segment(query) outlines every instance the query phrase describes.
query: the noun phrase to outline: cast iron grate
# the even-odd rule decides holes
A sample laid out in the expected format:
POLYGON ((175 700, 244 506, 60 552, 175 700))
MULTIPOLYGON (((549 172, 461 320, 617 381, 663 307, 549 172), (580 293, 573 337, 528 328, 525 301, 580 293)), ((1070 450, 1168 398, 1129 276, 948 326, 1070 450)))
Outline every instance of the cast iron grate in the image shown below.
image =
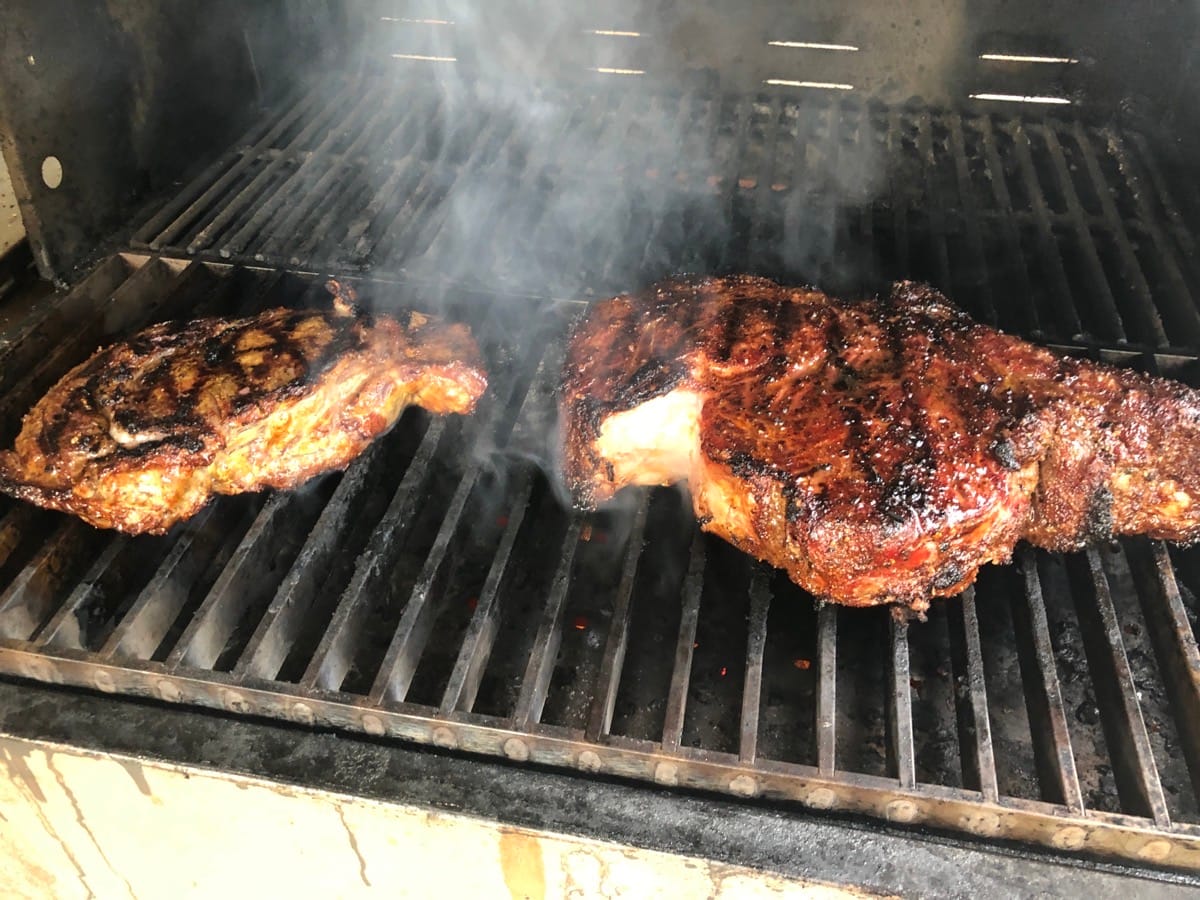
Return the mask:
MULTIPOLYGON (((1194 632, 1200 556, 1141 539, 1065 558, 1022 551, 1012 567, 990 567, 964 597, 935 605, 926 624, 900 625, 885 612, 820 608, 784 578, 696 531, 686 500, 671 489, 631 495, 616 508, 585 517, 566 511, 540 469, 566 313, 561 306, 538 306, 544 332, 528 336, 524 300, 475 319, 495 376, 488 403, 470 419, 436 419, 416 411, 347 470, 294 492, 223 498, 165 537, 128 538, 11 501, 0 507, 0 671, 18 676, 382 735, 580 770, 872 815, 983 835, 1196 869, 1199 860, 1200 662, 1194 632)), ((322 302, 321 279, 273 270, 130 255, 110 259, 5 347, 2 423, 8 441, 28 403, 60 372, 106 336, 170 314, 322 302)), ((398 300, 476 316, 485 298, 370 281, 361 290, 381 307, 398 300)))
POLYGON ((383 305, 398 299, 468 317, 488 348, 494 378, 487 405, 471 419, 430 419, 417 411, 346 472, 290 494, 225 498, 165 538, 121 538, 17 503, 0 505, 0 671, 29 677, 352 730, 599 773, 845 811, 1069 850, 1200 869, 1200 660, 1194 634, 1200 555, 1135 540, 1066 558, 1022 551, 1012 566, 990 568, 960 600, 936 604, 927 623, 906 627, 883 613, 820 608, 785 579, 697 532, 686 501, 673 490, 630 495, 621 506, 585 518, 568 512, 542 472, 563 329, 574 299, 640 284, 671 271, 750 271, 860 293, 898 276, 930 279, 981 319, 1071 350, 1197 382, 1197 263, 1189 224, 1142 139, 1072 119, 882 107, 829 97, 804 102, 783 92, 738 99, 596 93, 587 104, 546 95, 544 127, 533 137, 506 105, 434 90, 397 99, 380 83, 347 82, 340 96, 310 94, 263 122, 138 231, 140 251, 109 259, 75 289, 12 330, 0 352, 0 439, 9 442, 25 409, 63 372, 108 336, 169 315, 321 301, 320 271, 371 273, 363 291, 383 305))
POLYGON ((136 231, 134 247, 205 258, 470 284, 499 292, 571 299, 613 293, 682 271, 750 271, 855 294, 877 289, 896 276, 932 281, 981 320, 1036 338, 1111 346, 1200 347, 1199 269, 1192 223, 1142 136, 1054 114, 1003 115, 987 104, 960 110, 888 107, 854 98, 783 89, 751 96, 664 95, 611 90, 582 95, 538 88, 469 94, 455 84, 365 80, 315 91, 263 118, 245 137, 136 231))

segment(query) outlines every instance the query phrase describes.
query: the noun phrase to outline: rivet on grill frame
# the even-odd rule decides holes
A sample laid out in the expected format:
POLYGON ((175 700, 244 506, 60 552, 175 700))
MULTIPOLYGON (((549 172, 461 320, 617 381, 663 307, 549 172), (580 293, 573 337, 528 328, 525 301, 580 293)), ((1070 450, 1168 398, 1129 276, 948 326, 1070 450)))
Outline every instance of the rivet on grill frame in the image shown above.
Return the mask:
POLYGON ((743 774, 735 777, 729 782, 729 789, 734 793, 740 796, 747 797, 753 797, 757 795, 759 788, 757 780, 753 777, 748 775, 743 774))
POLYGON ((1069 825, 1059 829, 1050 840, 1053 846, 1060 849, 1071 850, 1079 849, 1086 843, 1087 833, 1082 826, 1069 825))
POLYGON ((918 810, 916 805, 911 801, 902 799, 898 799, 888 803, 885 809, 886 818, 890 821, 902 823, 908 823, 912 822, 917 818, 918 810))
POLYGON ((93 683, 97 689, 106 693, 114 693, 117 689, 112 675, 106 671, 97 671, 93 677, 93 683))
POLYGON ((450 729, 443 727, 435 728, 432 734, 432 743, 437 746, 448 749, 452 749, 458 747, 458 740, 456 736, 450 729))
POLYGON ((297 702, 292 705, 290 709, 291 717, 296 721, 303 724, 312 726, 315 722, 315 715, 311 707, 303 703, 297 702))
POLYGON ((382 721, 376 716, 369 714, 364 714, 361 719, 362 728, 368 734, 375 736, 382 736, 386 734, 386 730, 382 721))
POLYGON ((828 788, 820 787, 808 793, 802 800, 807 805, 812 808, 819 809, 830 809, 834 806, 836 799, 834 791, 828 788))
POLYGON ((156 684, 158 694, 163 700, 174 703, 180 702, 183 698, 182 693, 178 687, 173 683, 165 680, 161 680, 156 684))
POLYGON ((228 710, 239 713, 247 713, 251 711, 251 705, 244 697, 233 691, 227 690, 223 690, 220 695, 222 704, 228 710))
POLYGON ((1001 827, 1001 821, 999 815, 991 812, 971 812, 962 816, 959 821, 959 827, 964 830, 983 837, 991 837, 999 834, 1001 827))
POLYGON ((1146 861, 1159 863, 1164 861, 1169 857, 1172 848, 1169 841, 1161 839, 1155 839, 1144 844, 1141 848, 1137 850, 1137 856, 1146 861))
POLYGON ((654 772, 654 779, 657 783, 668 786, 675 786, 678 782, 678 768, 675 764, 667 762, 659 762, 656 766, 654 772))
POLYGON ((577 762, 579 768, 584 771, 593 772, 598 772, 602 767, 602 761, 598 754, 590 750, 585 750, 579 754, 577 762))
POLYGON ((505 741, 503 748, 505 755, 509 758, 516 761, 525 761, 529 759, 530 752, 528 746, 525 742, 518 738, 513 737, 505 741))

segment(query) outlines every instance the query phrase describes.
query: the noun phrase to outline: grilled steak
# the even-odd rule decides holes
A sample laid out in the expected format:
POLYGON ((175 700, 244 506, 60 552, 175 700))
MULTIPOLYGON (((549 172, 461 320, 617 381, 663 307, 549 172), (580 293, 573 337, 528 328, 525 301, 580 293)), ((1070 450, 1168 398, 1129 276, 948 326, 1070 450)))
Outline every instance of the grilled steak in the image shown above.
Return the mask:
POLYGON ((643 293, 596 303, 575 329, 565 365, 560 407, 565 475, 579 503, 589 508, 628 484, 657 485, 688 479, 696 514, 705 528, 788 573, 794 581, 822 599, 857 606, 896 602, 923 612, 932 596, 953 596, 971 583, 984 563, 1008 561, 1018 539, 1060 552, 1115 535, 1142 533, 1179 542, 1200 538, 1200 394, 1179 384, 1054 353, 976 323, 930 287, 899 282, 887 299, 843 303, 812 289, 786 288, 761 278, 737 278, 665 282, 643 293))
POLYGON ((200 510, 214 494, 292 488, 321 473, 345 466, 395 423, 408 404, 417 404, 435 413, 470 412, 487 385, 477 347, 466 326, 437 323, 413 312, 405 325, 391 317, 359 312, 350 289, 330 281, 335 304, 328 310, 272 309, 248 318, 164 322, 100 351, 65 375, 26 416, 14 450, 0 453, 0 490, 38 505, 75 514, 94 525, 133 533, 161 533, 200 510))

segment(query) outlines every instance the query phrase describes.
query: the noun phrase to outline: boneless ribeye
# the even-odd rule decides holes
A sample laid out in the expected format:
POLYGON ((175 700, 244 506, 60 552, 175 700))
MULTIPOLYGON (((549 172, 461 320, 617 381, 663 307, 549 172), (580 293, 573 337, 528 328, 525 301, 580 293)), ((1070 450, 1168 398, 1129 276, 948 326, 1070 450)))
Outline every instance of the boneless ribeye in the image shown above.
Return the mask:
POLYGON ((435 413, 470 412, 487 384, 476 343, 465 326, 438 322, 415 312, 399 319, 359 311, 349 288, 330 281, 334 304, 323 310, 273 309, 242 319, 209 318, 161 323, 97 353, 63 377, 27 414, 13 451, 0 452, 0 490, 39 505, 75 514, 95 525, 135 533, 159 533, 200 510, 215 493, 231 494, 268 488, 289 489, 320 473, 344 467, 394 424, 408 404, 417 404, 435 413))
POLYGON ((844 302, 806 288, 786 288, 761 278, 732 278, 665 282, 643 293, 594 304, 574 331, 565 364, 560 405, 565 476, 581 506, 594 506, 628 484, 655 485, 688 479, 696 513, 705 528, 788 573, 794 581, 821 598, 856 606, 895 602, 923 611, 932 596, 951 596, 970 584, 984 563, 1007 561, 1019 539, 1053 550, 1076 549, 1090 540, 1137 533, 1186 542, 1200 537, 1200 393, 1169 381, 1057 354, 976 323, 930 287, 899 282, 887 299, 844 302))

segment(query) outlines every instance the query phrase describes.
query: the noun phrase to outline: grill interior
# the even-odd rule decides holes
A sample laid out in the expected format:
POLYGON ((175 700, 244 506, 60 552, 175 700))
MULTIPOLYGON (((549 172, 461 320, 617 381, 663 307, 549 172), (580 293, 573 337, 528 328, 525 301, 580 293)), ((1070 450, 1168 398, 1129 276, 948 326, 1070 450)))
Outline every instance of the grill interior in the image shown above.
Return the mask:
POLYGON ((308 93, 280 106, 137 228, 132 251, 108 259, 76 287, 12 329, 0 351, 0 438, 10 443, 24 411, 68 368, 108 337, 169 316, 321 303, 323 273, 358 273, 368 303, 425 307, 468 320, 486 348, 494 384, 477 415, 435 420, 416 410, 347 470, 290 493, 223 498, 164 538, 127 538, 7 500, 0 510, 0 671, 32 678, 365 732, 578 770, 876 816, 987 837, 1191 869, 1200 869, 1200 663, 1195 634, 1200 552, 1135 539, 1064 558, 1021 548, 1012 566, 988 568, 961 599, 935 603, 926 623, 899 624, 885 612, 820 607, 785 578, 696 531, 688 500, 673 489, 628 494, 591 517, 568 512, 545 473, 563 334, 580 301, 682 271, 748 271, 860 294, 898 277, 928 279, 982 320, 1063 348, 1200 384, 1194 201, 1140 135, 1066 116, 902 107, 782 90, 746 96, 658 96, 597 88, 586 101, 544 89, 537 136, 495 96, 465 96, 434 82, 397 104, 387 82, 347 80, 338 92, 308 93), (629 164, 616 171, 599 149, 617 142, 629 164), (867 190, 847 190, 866 166, 883 173, 867 190))

